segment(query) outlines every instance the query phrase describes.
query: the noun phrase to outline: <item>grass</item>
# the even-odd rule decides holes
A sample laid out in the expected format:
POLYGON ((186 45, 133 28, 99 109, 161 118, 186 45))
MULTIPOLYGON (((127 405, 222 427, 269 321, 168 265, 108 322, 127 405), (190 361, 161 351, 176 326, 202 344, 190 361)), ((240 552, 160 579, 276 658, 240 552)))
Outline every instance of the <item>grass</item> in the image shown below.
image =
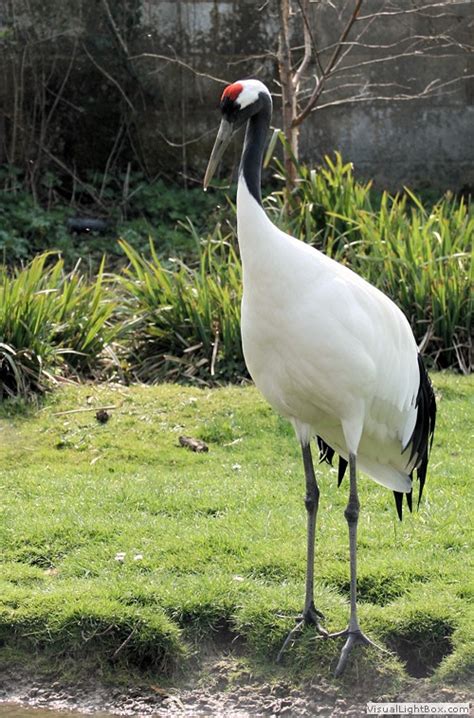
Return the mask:
MULTIPOLYGON (((0 488, 3 500, 0 527, 2 558, 0 601, 0 662, 28 662, 41 655, 60 672, 80 662, 99 672, 109 671, 111 662, 137 672, 159 671, 163 676, 184 665, 208 639, 239 636, 240 651, 255 665, 271 665, 302 604, 304 591, 305 529, 302 470, 298 447, 289 426, 270 409, 251 386, 210 390, 178 386, 98 386, 67 387, 49 396, 41 407, 10 401, 0 406, 0 488), (193 453, 178 444, 181 433, 203 439, 209 444, 209 453, 193 453), (95 408, 114 405, 106 424, 96 421, 95 408), (92 411, 63 413, 78 408, 92 411)), ((469 378, 445 374, 433 375, 439 399, 439 424, 426 491, 420 510, 398 522, 391 493, 362 477, 360 484, 361 511, 359 549, 360 618, 365 631, 394 650, 399 658, 380 657, 369 650, 358 651, 344 679, 348 685, 366 675, 381 681, 399 681, 402 668, 414 675, 432 675, 437 681, 467 681, 472 665, 472 585, 469 578, 469 548, 472 536, 469 494, 473 471, 473 453, 468 430, 474 394, 469 378)), ((317 543, 317 601, 332 631, 344 627, 347 621, 348 547, 343 511, 347 498, 347 481, 338 491, 335 471, 317 467, 322 494, 317 543)), ((309 628, 287 653, 283 670, 296 675, 331 676, 340 643, 317 641, 309 628)))

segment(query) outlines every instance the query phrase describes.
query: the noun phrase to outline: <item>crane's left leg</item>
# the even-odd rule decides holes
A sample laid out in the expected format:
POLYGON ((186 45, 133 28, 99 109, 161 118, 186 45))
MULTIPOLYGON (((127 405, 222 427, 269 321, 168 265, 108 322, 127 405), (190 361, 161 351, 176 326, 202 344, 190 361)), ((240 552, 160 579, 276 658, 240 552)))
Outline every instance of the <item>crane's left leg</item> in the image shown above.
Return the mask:
POLYGON ((356 454, 349 454, 350 486, 349 499, 344 514, 348 524, 350 552, 350 617, 348 629, 337 633, 329 634, 329 637, 348 636, 342 651, 335 672, 336 677, 342 674, 346 666, 350 654, 354 645, 359 644, 371 645, 383 651, 388 652, 376 644, 361 631, 357 615, 357 529, 360 505, 358 497, 356 471, 356 454))
POLYGON ((319 503, 319 491, 314 470, 310 446, 302 444, 302 451, 305 474, 306 488, 305 505, 307 513, 307 552, 305 604, 303 614, 297 624, 290 632, 285 640, 276 660, 279 662, 286 648, 298 632, 306 625, 314 625, 319 634, 325 637, 329 634, 320 624, 323 615, 316 607, 314 601, 314 570, 315 548, 316 521, 319 503))

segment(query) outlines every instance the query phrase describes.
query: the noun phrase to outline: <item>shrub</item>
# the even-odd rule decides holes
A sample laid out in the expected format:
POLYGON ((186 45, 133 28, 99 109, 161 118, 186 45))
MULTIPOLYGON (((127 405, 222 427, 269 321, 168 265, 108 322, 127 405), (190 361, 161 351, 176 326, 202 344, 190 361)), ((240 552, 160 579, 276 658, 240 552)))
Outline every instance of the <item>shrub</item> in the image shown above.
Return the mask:
MULTIPOLYGON (((214 215, 207 221, 216 228, 202 239, 201 230, 188 221, 182 258, 162 260, 150 239, 146 255, 142 254, 143 239, 118 243, 129 265, 119 274, 106 275, 103 259, 93 280, 78 265, 66 273, 64 260, 49 252, 36 257, 26 267, 14 270, 0 267, 0 396, 42 391, 54 373, 67 371, 83 376, 97 376, 118 363, 111 346, 122 336, 127 363, 121 368, 122 376, 152 383, 165 380, 205 383, 236 381, 248 376, 242 352, 240 333, 241 267, 235 231, 230 223, 225 231, 214 215)), ((300 164, 295 191, 288 197, 278 190, 266 198, 267 211, 282 228, 322 249, 326 254, 347 265, 391 297, 407 315, 421 348, 436 368, 455 367, 469 372, 472 257, 471 252, 474 218, 467 203, 448 194, 428 209, 409 189, 394 197, 386 193, 376 197, 369 183, 361 184, 354 178, 351 164, 344 164, 338 154, 314 171, 300 164)), ((175 219, 184 209, 177 203, 175 219)))
MULTIPOLYGON (((103 253, 107 252, 110 265, 124 259, 116 240, 119 235, 143 254, 148 252, 148 236, 152 237, 159 252, 179 252, 186 256, 190 243, 184 220, 189 219, 200 233, 205 233, 211 222, 217 223, 221 210, 216 207, 216 195, 205 194, 200 187, 185 189, 159 179, 151 182, 140 173, 111 175, 87 174, 87 181, 77 185, 70 201, 59 177, 47 171, 38 184, 44 190, 36 197, 24 189, 25 179, 16 167, 0 168, 0 261, 11 266, 20 261, 25 261, 44 251, 60 251, 68 269, 80 258, 94 270, 99 266, 103 253), (72 217, 85 217, 105 219, 105 228, 99 233, 93 231, 76 234, 69 229, 68 222, 72 217)), ((221 190, 217 195, 225 205, 225 195, 221 190)))
MULTIPOLYGON (((0 233, 0 261, 9 265, 31 258, 36 253, 51 249, 67 251, 72 242, 67 230, 66 223, 67 209, 58 207, 45 209, 38 204, 30 194, 19 189, 15 191, 1 190, 0 217, 1 228, 0 233)), ((0 169, 0 181, 2 174, 0 169)))
POLYGON ((4 267, 0 268, 0 396, 42 392, 60 366, 67 370, 79 370, 83 373, 96 371, 101 362, 103 349, 113 340, 119 328, 109 322, 115 307, 114 298, 104 284, 103 263, 94 282, 87 282, 77 267, 69 273, 65 273, 63 260, 49 253, 36 256, 29 265, 11 272, 4 267))

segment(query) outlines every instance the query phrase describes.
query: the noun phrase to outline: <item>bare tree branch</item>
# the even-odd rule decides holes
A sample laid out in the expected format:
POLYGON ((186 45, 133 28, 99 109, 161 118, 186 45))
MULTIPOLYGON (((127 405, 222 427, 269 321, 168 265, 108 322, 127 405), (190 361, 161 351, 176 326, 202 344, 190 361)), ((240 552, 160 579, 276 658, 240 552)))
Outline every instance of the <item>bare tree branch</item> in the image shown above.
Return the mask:
POLYGON ((297 0, 303 20, 304 44, 304 53, 303 58, 299 66, 293 76, 292 81, 295 92, 299 92, 300 83, 305 72, 311 61, 313 52, 313 44, 308 15, 309 7, 309 0, 297 0))
POLYGON ((331 74, 332 76, 349 70, 358 69, 362 67, 368 67, 374 65, 386 63, 390 63, 403 58, 418 57, 443 59, 441 58, 453 57, 449 54, 442 55, 440 54, 430 54, 427 52, 420 53, 409 51, 411 52, 404 52, 384 57, 377 57, 367 60, 362 60, 351 65, 347 65, 333 69, 331 74))
POLYGON ((342 51, 342 44, 347 38, 358 16, 363 0, 356 0, 355 6, 347 23, 340 36, 339 43, 336 47, 332 56, 322 74, 316 84, 309 100, 304 108, 293 120, 292 125, 296 126, 300 125, 309 114, 317 102, 322 92, 326 79, 331 72, 339 57, 342 51))
POLYGON ((163 140, 168 146, 181 149, 184 146, 188 146, 199 142, 206 137, 211 136, 215 136, 218 126, 218 125, 197 136, 185 141, 181 142, 175 142, 171 140, 155 126, 155 131, 163 140))
POLYGON ((110 25, 112 28, 116 38, 125 56, 129 58, 129 53, 127 45, 120 32, 116 24, 109 5, 107 0, 102 0, 102 3, 106 12, 110 25))
POLYGON ((314 112, 333 107, 351 104, 382 102, 407 101, 413 101, 425 99, 430 96, 436 95, 443 91, 443 94, 448 94, 455 91, 454 89, 449 92, 444 92, 445 88, 450 87, 464 80, 474 79, 474 75, 468 75, 456 78, 452 80, 441 83, 434 81, 430 82, 424 89, 415 94, 405 94, 401 93, 389 95, 351 96, 344 98, 317 105, 312 111, 314 112))
MULTIPOLYGON (((381 43, 372 44, 356 41, 347 41, 341 44, 346 47, 351 48, 356 48, 366 50, 386 50, 402 46, 405 43, 411 43, 412 47, 410 50, 413 51, 419 44, 422 48, 423 43, 436 43, 436 46, 447 47, 456 47, 464 51, 471 52, 474 48, 474 46, 465 44, 458 41, 448 35, 441 34, 439 35, 416 35, 403 37, 392 43, 385 44, 381 43), (444 44, 440 44, 442 41, 444 44)), ((325 50, 329 50, 338 43, 326 47, 325 50)))
POLYGON ((229 80, 212 75, 209 73, 198 70, 188 63, 177 57, 170 57, 172 56, 153 53, 143 53, 129 57, 130 60, 134 60, 142 58, 148 58, 160 60, 167 62, 176 64, 183 67, 191 72, 198 77, 203 77, 225 85, 229 84, 229 80))
MULTIPOLYGON (((366 15, 359 16, 358 21, 362 22, 371 19, 381 19, 388 16, 391 17, 402 15, 416 14, 421 15, 427 10, 440 8, 444 10, 449 4, 445 0, 443 1, 429 4, 422 7, 417 6, 412 8, 403 8, 392 10, 382 10, 366 15)), ((428 17, 435 19, 448 16, 453 17, 453 13, 443 13, 439 15, 425 15, 428 17)))
POLYGON ((292 67, 292 58, 290 42, 290 32, 289 23, 291 8, 291 0, 280 0, 280 29, 278 41, 278 65, 282 94, 283 129, 287 142, 284 152, 284 160, 287 176, 287 190, 295 179, 295 165, 294 158, 298 156, 298 133, 293 127, 293 119, 297 113, 297 88, 293 82, 292 67))
POLYGON ((133 104, 118 81, 99 64, 91 54, 88 50, 85 44, 83 42, 82 47, 85 53, 94 66, 118 89, 121 95, 132 112, 132 113, 136 114, 136 110, 133 104))

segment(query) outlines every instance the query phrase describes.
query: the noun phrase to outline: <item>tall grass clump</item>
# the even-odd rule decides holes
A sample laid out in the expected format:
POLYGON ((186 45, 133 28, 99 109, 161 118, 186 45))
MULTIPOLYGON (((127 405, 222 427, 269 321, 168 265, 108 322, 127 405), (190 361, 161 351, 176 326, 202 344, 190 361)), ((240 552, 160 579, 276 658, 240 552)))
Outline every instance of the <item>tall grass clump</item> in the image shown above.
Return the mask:
POLYGON ((27 266, 12 271, 0 266, 0 397, 20 395, 43 391, 52 380, 54 374, 61 370, 91 372, 98 366, 103 349, 111 342, 117 331, 117 326, 112 326, 111 317, 115 307, 114 299, 104 285, 104 266, 102 262, 94 281, 89 281, 79 270, 78 266, 71 272, 65 273, 62 259, 50 253, 45 253, 34 258, 27 266))
POLYGON ((46 270, 47 253, 37 257, 24 269, 18 270, 11 275, 4 266, 0 270, 0 396, 20 394, 42 390, 48 377, 47 370, 54 362, 56 349, 51 342, 51 318, 55 301, 54 294, 60 280, 61 267, 58 262, 46 270))
MULTIPOLYGON (((113 342, 126 326, 118 318, 119 299, 115 292, 115 278, 105 273, 105 258, 103 258, 93 280, 79 271, 79 263, 73 271, 63 274, 56 295, 56 302, 52 340, 55 345, 59 347, 69 368, 83 375, 90 376, 99 372, 106 362, 105 352, 111 348, 113 342)), ((115 361, 114 355, 109 353, 108 360, 115 361)))
MULTIPOLYGON (((360 184, 354 177, 351 164, 344 164, 337 153, 335 159, 326 156, 323 166, 315 171, 299 164, 296 186, 289 198, 279 190, 270 196, 267 206, 275 221, 286 230, 312 244, 337 260, 347 265, 392 298, 405 313, 411 324, 417 341, 436 368, 457 368, 466 373, 470 372, 472 304, 472 240, 474 232, 474 216, 467 202, 448 193, 431 207, 425 207, 417 196, 408 189, 394 196, 384 192, 376 197, 370 183, 360 184)), ((283 168, 279 165, 278 179, 284 180, 283 168)))
POLYGON ((375 211, 374 203, 376 199, 372 187, 372 182, 360 183, 354 177, 352 163, 344 163, 339 153, 333 158, 326 156, 322 165, 317 168, 311 168, 304 164, 297 163, 297 179, 293 190, 289 195, 286 191, 286 182, 285 167, 278 159, 274 160, 276 169, 275 178, 284 187, 280 190, 275 190, 266 198, 266 208, 274 222, 293 235, 306 240, 324 251, 333 251, 344 246, 344 239, 353 229, 353 222, 359 211, 371 213, 375 211))
POLYGON ((153 383, 164 380, 180 379, 199 383, 218 380, 235 381, 247 375, 242 353, 240 333, 241 267, 232 234, 224 236, 219 224, 212 234, 202 241, 196 236, 198 250, 195 262, 187 264, 176 258, 165 262, 159 258, 151 244, 151 260, 146 259, 123 240, 121 246, 130 262, 121 279, 121 284, 126 293, 131 320, 135 325, 132 340, 132 370, 138 380, 153 383))
POLYGON ((411 192, 407 192, 393 199, 384 193, 379 211, 373 214, 360 212, 354 223, 354 231, 348 242, 347 260, 353 268, 391 297, 404 311, 424 352, 438 368, 456 367, 465 373, 470 372, 472 304, 472 240, 474 232, 474 218, 463 200, 458 201, 448 196, 427 210, 411 192))

